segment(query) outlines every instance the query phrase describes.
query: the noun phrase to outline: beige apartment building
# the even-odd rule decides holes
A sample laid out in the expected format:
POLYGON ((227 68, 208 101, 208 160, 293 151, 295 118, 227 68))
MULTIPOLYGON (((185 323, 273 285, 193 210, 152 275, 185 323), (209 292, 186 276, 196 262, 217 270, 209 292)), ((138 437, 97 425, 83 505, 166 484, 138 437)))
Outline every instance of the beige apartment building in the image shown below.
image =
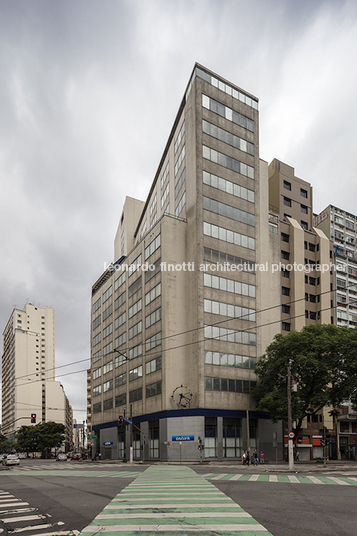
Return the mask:
MULTIPOLYGON (((260 180, 258 99, 196 63, 181 103, 145 203, 127 196, 120 219, 114 245, 114 263, 106 269, 92 287, 91 378, 91 427, 97 438, 95 447, 106 458, 129 457, 130 449, 134 459, 187 460, 240 458, 244 448, 263 449, 268 457, 275 457, 277 446, 282 451, 282 426, 272 424, 268 414, 256 411, 250 393, 256 382, 254 369, 261 347, 257 331, 257 305, 258 301, 256 263, 264 247, 260 242, 261 204, 267 204, 267 197, 261 198, 260 180), (134 423, 133 427, 118 428, 118 416, 124 416, 134 423), (273 448, 273 434, 277 441, 273 448)), ((262 191, 267 193, 267 182, 262 191)))
POLYGON ((31 415, 36 415, 36 423, 52 421, 61 423, 66 426, 66 442, 70 443, 72 435, 72 410, 61 383, 55 380, 55 325, 53 308, 43 308, 27 303, 23 309, 14 309, 3 333, 2 380, 2 430, 5 435, 13 435, 22 425, 31 425, 31 415))
MULTIPOLYGON (((263 177, 268 177, 269 214, 262 213, 262 217, 269 220, 268 231, 266 225, 262 224, 262 243, 269 244, 262 252, 274 268, 269 273, 263 272, 260 276, 260 286, 263 303, 260 308, 262 312, 259 320, 262 344, 262 354, 276 332, 287 333, 293 330, 299 331, 306 325, 317 323, 327 324, 336 323, 334 282, 335 274, 331 265, 333 253, 329 236, 319 228, 313 227, 313 196, 311 184, 295 176, 294 168, 275 159, 269 165, 265 162, 261 162, 261 185, 267 185, 263 177), (280 302, 279 309, 272 306, 280 302)), ((300 460, 322 457, 322 448, 320 444, 323 426, 328 427, 328 434, 334 436, 334 422, 327 412, 332 408, 325 408, 309 422, 306 419, 297 442, 300 460)), ((335 456, 336 446, 331 436, 330 455, 335 456)), ((267 206, 261 209, 267 211, 267 206)))

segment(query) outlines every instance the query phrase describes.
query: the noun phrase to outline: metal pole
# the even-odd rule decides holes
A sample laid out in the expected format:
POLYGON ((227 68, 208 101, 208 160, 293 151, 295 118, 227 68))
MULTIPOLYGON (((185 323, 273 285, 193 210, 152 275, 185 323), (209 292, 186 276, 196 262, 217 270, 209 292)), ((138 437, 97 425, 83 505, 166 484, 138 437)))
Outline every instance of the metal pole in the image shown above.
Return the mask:
MULTIPOLYGON (((288 405, 288 435, 292 430, 292 421, 291 398, 291 361, 289 358, 288 367, 287 389, 288 405)), ((288 443, 288 452, 289 470, 294 470, 293 447, 293 440, 289 436, 288 443)))
POLYGON ((247 453, 251 454, 250 453, 250 433, 249 416, 249 410, 246 410, 247 429, 247 453))
MULTIPOLYGON (((130 458, 129 462, 132 463, 133 463, 133 427, 131 423, 130 426, 130 431, 129 429, 130 437, 130 458)), ((130 404, 130 420, 132 423, 132 404, 130 404)))

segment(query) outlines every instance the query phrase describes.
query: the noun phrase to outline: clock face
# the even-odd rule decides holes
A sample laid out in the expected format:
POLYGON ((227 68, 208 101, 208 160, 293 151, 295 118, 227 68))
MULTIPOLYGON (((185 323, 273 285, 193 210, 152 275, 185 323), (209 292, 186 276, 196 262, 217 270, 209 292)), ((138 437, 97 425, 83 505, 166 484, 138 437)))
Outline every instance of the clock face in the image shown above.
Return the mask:
POLYGON ((175 406, 176 406, 180 408, 188 408, 190 405, 191 400, 193 396, 192 392, 191 391, 188 387, 182 385, 173 390, 171 397, 175 406))

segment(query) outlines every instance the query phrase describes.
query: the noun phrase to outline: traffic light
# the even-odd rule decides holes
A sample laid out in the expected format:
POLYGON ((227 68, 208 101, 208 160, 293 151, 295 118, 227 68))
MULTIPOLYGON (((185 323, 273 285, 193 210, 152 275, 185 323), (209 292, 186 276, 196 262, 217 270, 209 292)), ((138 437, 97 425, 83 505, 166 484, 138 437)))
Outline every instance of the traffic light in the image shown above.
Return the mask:
POLYGON ((31 423, 36 423, 36 414, 32 413, 34 414, 31 414, 31 423))
POLYGON ((320 446, 324 447, 325 445, 325 440, 321 438, 320 441, 320 446))
POLYGON ((124 425, 124 420, 123 416, 119 416, 118 419, 118 425, 119 427, 124 425))

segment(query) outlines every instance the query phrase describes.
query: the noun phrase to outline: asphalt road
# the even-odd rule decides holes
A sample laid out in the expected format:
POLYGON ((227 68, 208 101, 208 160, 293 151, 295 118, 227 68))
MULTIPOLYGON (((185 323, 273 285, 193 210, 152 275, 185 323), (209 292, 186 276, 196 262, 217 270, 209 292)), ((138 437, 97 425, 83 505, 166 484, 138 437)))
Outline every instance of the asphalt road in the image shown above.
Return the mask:
MULTIPOLYGON (((90 523, 116 495, 148 467, 140 464, 135 466, 85 462, 56 462, 44 460, 22 460, 20 468, 0 472, 0 532, 5 535, 22 528, 27 536, 51 534, 75 535, 90 523), (22 515, 29 518, 39 516, 34 520, 20 521, 20 514, 8 514, 22 509, 26 511, 22 515), (15 506, 5 507, 12 495, 15 502, 15 506), (16 508, 16 498, 24 506, 16 508)), ((267 529, 274 536, 300 536, 304 534, 311 536, 357 536, 357 515, 356 511, 357 487, 353 482, 343 484, 343 474, 333 473, 335 481, 327 479, 320 481, 283 482, 285 476, 279 477, 279 481, 260 481, 211 479, 210 482, 234 501, 267 529)), ((241 466, 231 469, 224 468, 224 472, 233 474, 242 472, 241 466)), ((222 467, 208 467, 211 473, 222 473, 222 467)), ((201 473, 208 470, 198 466, 192 466, 196 472, 201 473)), ((253 470, 245 470, 244 478, 249 478, 249 474, 254 474, 253 470)))

